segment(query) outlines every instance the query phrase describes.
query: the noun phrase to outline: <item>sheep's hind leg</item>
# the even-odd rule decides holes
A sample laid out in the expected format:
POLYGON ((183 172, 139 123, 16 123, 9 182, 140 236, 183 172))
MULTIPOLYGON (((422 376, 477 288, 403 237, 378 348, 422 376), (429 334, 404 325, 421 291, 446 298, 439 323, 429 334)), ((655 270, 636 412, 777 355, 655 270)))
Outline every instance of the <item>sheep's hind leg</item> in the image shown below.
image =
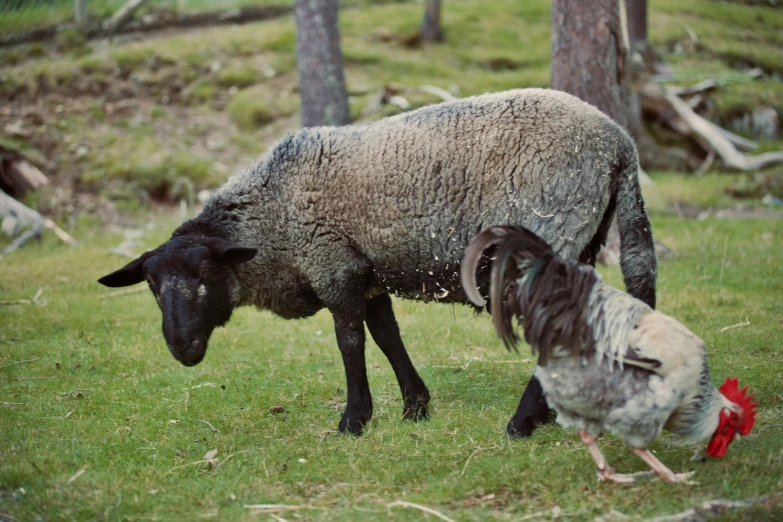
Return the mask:
POLYGON ((548 406, 544 396, 542 387, 538 378, 534 375, 529 382, 520 401, 518 408, 514 415, 507 425, 506 430, 508 436, 514 438, 522 438, 531 436, 533 431, 539 426, 554 419, 555 414, 548 406))
POLYGON ((430 394, 425 384, 418 374, 410 359, 402 341, 397 323, 394 316, 391 299, 387 293, 370 299, 367 303, 366 323, 373 339, 387 357, 396 375, 404 399, 403 418, 415 421, 428 419, 428 403, 430 399, 430 394))
POLYGON ((678 482, 683 482, 689 484, 694 484, 687 479, 695 473, 693 472, 675 474, 656 458, 649 450, 632 448, 632 451, 648 464, 656 474, 657 474, 665 481, 673 483, 678 482))

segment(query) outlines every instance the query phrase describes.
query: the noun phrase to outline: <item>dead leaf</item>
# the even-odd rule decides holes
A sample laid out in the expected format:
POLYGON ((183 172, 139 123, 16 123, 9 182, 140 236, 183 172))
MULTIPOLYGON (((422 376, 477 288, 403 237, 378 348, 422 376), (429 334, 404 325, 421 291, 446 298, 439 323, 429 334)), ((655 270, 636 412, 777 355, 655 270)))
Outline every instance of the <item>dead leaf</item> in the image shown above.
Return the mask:
POLYGON ((218 451, 217 449, 213 449, 208 452, 204 455, 203 459, 207 461, 211 460, 216 456, 218 451))
POLYGON ((282 406, 277 405, 270 408, 269 411, 271 414, 275 414, 284 413, 286 409, 282 406))
POLYGON ((218 459, 215 458, 218 452, 217 448, 208 452, 204 455, 203 460, 208 463, 211 468, 215 469, 218 463, 218 459))

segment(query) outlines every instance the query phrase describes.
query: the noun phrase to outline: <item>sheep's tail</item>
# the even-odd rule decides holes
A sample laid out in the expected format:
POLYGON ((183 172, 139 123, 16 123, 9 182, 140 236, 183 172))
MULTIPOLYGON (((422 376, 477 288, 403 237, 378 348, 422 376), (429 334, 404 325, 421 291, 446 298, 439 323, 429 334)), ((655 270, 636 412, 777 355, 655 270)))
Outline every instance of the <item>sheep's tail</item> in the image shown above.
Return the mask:
POLYGON ((525 339, 539 355, 539 365, 545 365, 552 350, 560 346, 583 352, 592 343, 592 331, 587 322, 588 299, 597 277, 592 267, 559 258, 546 242, 531 231, 519 226, 495 226, 486 229, 476 236, 466 250, 461 267, 462 284, 470 300, 480 307, 486 303, 477 290, 475 272, 484 251, 492 245, 497 245, 491 275, 491 311, 497 333, 508 349, 516 348, 519 338, 513 319, 523 324, 525 339))
POLYGON ((639 164, 635 148, 626 155, 628 160, 618 179, 616 207, 616 215, 621 244, 620 253, 620 264, 627 292, 655 309, 656 302, 657 261, 651 225, 646 212, 638 177, 639 164))

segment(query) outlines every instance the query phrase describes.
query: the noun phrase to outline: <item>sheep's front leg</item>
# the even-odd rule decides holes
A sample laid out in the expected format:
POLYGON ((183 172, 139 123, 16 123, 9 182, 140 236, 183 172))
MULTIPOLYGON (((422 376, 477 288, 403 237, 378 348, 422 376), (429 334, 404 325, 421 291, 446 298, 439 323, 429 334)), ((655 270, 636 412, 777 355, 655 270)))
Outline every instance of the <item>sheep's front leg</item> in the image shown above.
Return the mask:
POLYGON ((394 316, 391 299, 387 293, 370 299, 367 303, 366 323, 374 341, 380 347, 392 366, 399 384, 404 402, 403 418, 415 421, 423 420, 428 418, 428 403, 430 399, 429 391, 417 372, 411 361, 402 341, 397 323, 394 316))
POLYGON ((338 428, 340 432, 347 432, 358 435, 362 432, 363 427, 371 418, 373 409, 372 398, 368 383, 364 350, 365 341, 364 326, 361 318, 353 318, 334 313, 335 327, 338 346, 341 353, 346 373, 347 387, 347 405, 339 424, 338 428))

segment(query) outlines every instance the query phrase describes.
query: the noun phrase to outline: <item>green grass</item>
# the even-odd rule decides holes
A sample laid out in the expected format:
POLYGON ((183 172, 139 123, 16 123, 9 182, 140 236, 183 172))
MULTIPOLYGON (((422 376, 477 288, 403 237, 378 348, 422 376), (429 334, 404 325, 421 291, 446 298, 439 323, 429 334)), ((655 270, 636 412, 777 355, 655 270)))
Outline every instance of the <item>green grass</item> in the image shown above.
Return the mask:
MULTIPOLYGON (((671 200, 700 193, 702 202, 720 202, 722 178, 707 181, 660 175, 656 186, 646 189, 656 236, 676 252, 675 258, 660 262, 659 308, 681 320, 706 341, 715 382, 731 375, 750 385, 761 400, 756 428, 722 459, 691 461, 692 449, 671 446, 666 435, 652 445, 660 458, 675 471, 695 470, 698 486, 672 485, 655 480, 629 486, 597 482, 592 461, 576 435, 548 425, 526 441, 507 441, 502 432, 533 369, 526 356, 507 353, 494 335, 490 320, 466 308, 395 301, 395 309, 409 353, 433 395, 431 420, 417 424, 400 420, 402 406, 393 372, 376 345, 367 342, 368 371, 375 402, 375 417, 362 438, 335 435, 344 396, 344 373, 327 312, 306 320, 287 321, 247 308, 238 310, 229 324, 214 333, 206 359, 196 368, 184 368, 167 353, 160 330, 160 314, 149 291, 105 299, 96 279, 127 261, 107 252, 122 239, 88 223, 74 229, 83 246, 69 249, 50 237, 6 257, 0 277, 0 300, 31 298, 41 287, 40 305, 5 306, 0 311, 0 417, 0 511, 18 519, 75 520, 185 520, 202 516, 228 520, 256 520, 244 504, 286 504, 306 507, 277 514, 288 520, 434 520, 416 510, 385 506, 400 499, 437 509, 455 520, 514 520, 537 512, 547 520, 558 507, 565 520, 590 520, 613 509, 628 515, 644 517, 678 512, 715 497, 737 499, 783 490, 781 322, 783 318, 783 222, 779 220, 682 220, 663 213, 671 200), (199 462, 212 449, 218 449, 216 469, 199 462), (749 320, 751 325, 721 332, 721 328, 749 320), (284 406, 285 413, 270 414, 271 406, 284 406)), ((622 471, 639 471, 645 467, 619 440, 608 436, 600 442, 610 462, 622 471)), ((139 225, 147 230, 144 241, 149 248, 166 239, 178 219, 152 214, 139 225)), ((753 510, 754 520, 772 520, 782 514, 780 502, 753 510)), ((621 285, 617 268, 600 270, 611 284, 621 285)))

